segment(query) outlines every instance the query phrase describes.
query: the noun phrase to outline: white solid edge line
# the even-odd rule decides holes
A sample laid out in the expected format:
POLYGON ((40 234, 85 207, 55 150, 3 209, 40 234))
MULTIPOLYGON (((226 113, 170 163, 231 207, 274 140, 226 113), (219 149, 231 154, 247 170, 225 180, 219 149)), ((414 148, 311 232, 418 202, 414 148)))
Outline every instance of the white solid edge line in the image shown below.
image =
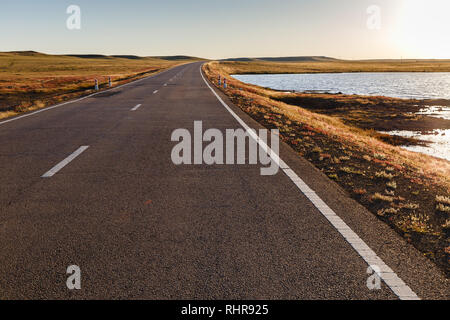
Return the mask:
POLYGON ((131 111, 135 111, 141 107, 142 105, 143 104, 140 104, 136 105, 133 109, 132 107, 131 111))
MULTIPOLYGON (((364 260, 370 266, 376 266, 381 270, 378 274, 392 292, 402 300, 420 300, 416 293, 388 267, 364 241, 325 203, 298 175, 277 155, 262 141, 255 136, 250 134, 270 156, 276 163, 279 163, 282 170, 292 181, 298 188, 314 205, 319 211, 344 238, 364 260)), ((222 99, 209 84, 203 75, 201 65, 200 73, 203 80, 219 101, 248 133, 254 132, 222 99)))
POLYGON ((81 101, 99 94, 104 93, 124 87, 133 84, 161 75, 173 69, 179 67, 184 66, 186 65, 182 65, 172 68, 168 69, 156 74, 140 79, 109 89, 102 91, 97 92, 80 98, 52 106, 47 107, 36 111, 19 116, 7 120, 1 121, 0 120, 0 125, 1 125, 21 119, 27 117, 56 108, 81 101))
POLYGON ((73 153, 68 157, 55 166, 41 177, 44 178, 49 178, 53 176, 66 166, 72 161, 80 155, 90 147, 88 146, 82 146, 73 153))

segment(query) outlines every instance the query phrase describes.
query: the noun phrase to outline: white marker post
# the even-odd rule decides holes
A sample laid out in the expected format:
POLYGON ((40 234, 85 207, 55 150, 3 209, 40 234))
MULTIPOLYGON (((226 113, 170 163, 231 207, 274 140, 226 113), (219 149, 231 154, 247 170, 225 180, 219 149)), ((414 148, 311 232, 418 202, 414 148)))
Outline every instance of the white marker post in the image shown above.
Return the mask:
POLYGON ((221 86, 221 77, 219 74, 218 79, 218 85, 221 86))
POLYGON ((227 89, 227 80, 228 79, 224 78, 224 89, 227 89))
POLYGON ((109 87, 112 87, 112 80, 110 76, 108 80, 109 84, 109 87))
POLYGON ((99 86, 98 81, 99 80, 95 79, 95 91, 98 91, 99 90, 99 86))

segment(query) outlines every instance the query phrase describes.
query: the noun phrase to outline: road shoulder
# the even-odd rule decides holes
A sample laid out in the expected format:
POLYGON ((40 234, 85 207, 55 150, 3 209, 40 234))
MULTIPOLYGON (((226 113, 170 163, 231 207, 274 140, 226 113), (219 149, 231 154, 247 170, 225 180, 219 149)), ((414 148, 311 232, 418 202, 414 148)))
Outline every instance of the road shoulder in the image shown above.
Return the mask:
MULTIPOLYGON (((348 195, 341 187, 331 180, 305 159, 296 154, 286 143, 280 142, 280 156, 327 204, 341 218, 350 226, 383 261, 423 299, 450 299, 450 282, 437 267, 387 225, 380 221, 371 213, 361 205, 352 199, 348 195)), ((216 89, 205 76, 213 89, 236 114, 251 128, 260 129, 264 127, 235 105, 231 101, 224 93, 216 89)))

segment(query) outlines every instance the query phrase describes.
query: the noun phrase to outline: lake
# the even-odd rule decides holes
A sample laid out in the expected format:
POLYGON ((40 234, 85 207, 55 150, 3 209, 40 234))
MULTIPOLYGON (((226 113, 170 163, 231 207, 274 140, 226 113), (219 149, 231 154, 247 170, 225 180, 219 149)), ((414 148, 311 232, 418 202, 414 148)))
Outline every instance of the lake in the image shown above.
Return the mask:
POLYGON ((280 90, 304 92, 307 91, 313 91, 335 93, 367 95, 382 96, 417 99, 437 99, 439 98, 450 99, 450 73, 399 73, 353 73, 309 74, 283 74, 261 75, 233 75, 233 77, 243 82, 273 89, 280 90))
MULTIPOLYGON (((286 91, 309 92, 322 92, 367 95, 420 99, 450 99, 450 73, 334 73, 330 74, 285 74, 263 75, 234 75, 233 77, 243 82, 273 89, 286 91)), ((397 131, 383 132, 388 134, 414 138, 429 142, 428 146, 404 146, 405 149, 430 155, 450 161, 450 130, 434 130, 429 132, 413 131, 397 131)), ((417 114, 450 120, 450 108, 445 106, 436 106, 430 105, 422 108, 417 114)))
POLYGON ((438 129, 425 133, 417 131, 397 131, 383 132, 388 134, 401 136, 409 138, 415 138, 422 141, 429 142, 428 146, 405 146, 402 148, 412 151, 427 154, 439 158, 445 159, 450 161, 450 130, 438 129))

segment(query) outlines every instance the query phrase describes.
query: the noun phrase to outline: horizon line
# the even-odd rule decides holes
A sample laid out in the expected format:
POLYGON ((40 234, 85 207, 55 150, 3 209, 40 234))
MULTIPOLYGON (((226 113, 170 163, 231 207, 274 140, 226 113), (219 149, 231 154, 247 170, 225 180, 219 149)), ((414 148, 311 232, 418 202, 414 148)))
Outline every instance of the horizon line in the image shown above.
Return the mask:
POLYGON ((244 56, 221 58, 205 58, 188 54, 150 55, 124 54, 115 54, 93 53, 53 53, 40 51, 30 50, 12 50, 10 51, 0 51, 0 54, 5 53, 33 53, 46 55, 53 56, 93 56, 116 57, 122 57, 131 56, 141 58, 175 57, 182 56, 207 60, 217 60, 250 59, 266 59, 289 58, 322 58, 339 60, 344 61, 365 61, 388 60, 402 60, 406 61, 411 60, 434 60, 439 61, 450 60, 450 58, 401 58, 354 58, 338 58, 330 56, 324 55, 298 55, 276 56, 244 56))

